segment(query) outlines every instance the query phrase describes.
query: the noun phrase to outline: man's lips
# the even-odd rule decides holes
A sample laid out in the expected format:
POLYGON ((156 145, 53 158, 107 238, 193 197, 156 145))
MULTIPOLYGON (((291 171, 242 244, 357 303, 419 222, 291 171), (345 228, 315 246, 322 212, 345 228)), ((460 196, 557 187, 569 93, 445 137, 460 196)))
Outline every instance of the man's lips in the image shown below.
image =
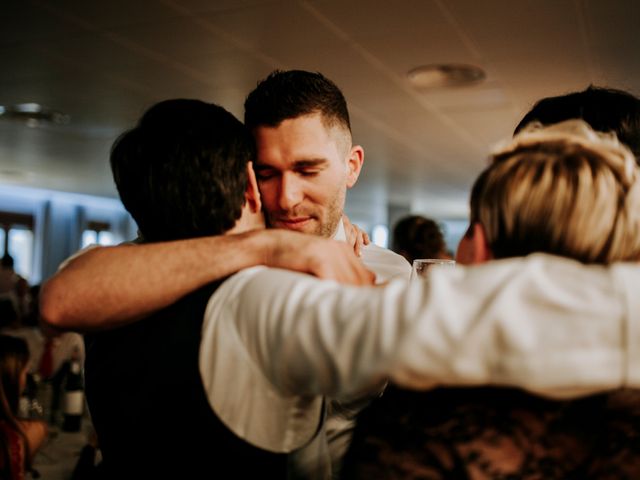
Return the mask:
POLYGON ((276 218, 274 223, 283 227, 288 228, 294 229, 298 228, 302 228, 312 221, 312 217, 308 216, 303 217, 287 218, 276 218))

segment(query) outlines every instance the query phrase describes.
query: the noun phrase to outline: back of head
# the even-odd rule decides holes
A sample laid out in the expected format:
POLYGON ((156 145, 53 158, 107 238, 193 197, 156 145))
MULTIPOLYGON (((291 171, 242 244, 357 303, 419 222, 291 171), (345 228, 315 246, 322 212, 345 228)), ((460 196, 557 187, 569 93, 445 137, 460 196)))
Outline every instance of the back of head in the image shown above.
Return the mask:
POLYGON ((7 253, 5 253, 0 260, 0 265, 4 268, 12 269, 14 266, 14 260, 12 256, 7 253))
POLYGON ((393 250, 397 253, 403 256, 410 262, 418 258, 444 258, 447 254, 446 244, 441 230, 439 226, 434 220, 420 216, 406 216, 397 222, 394 228, 393 235, 393 250))
POLYGON ((221 107, 197 100, 177 99, 157 103, 146 112, 136 127, 122 135, 115 143, 111 152, 111 166, 115 182, 123 204, 137 222, 140 231, 146 241, 159 241, 220 234, 232 228, 240 217, 247 185, 247 163, 255 157, 255 147, 249 131, 231 114, 221 107))
POLYGON ((480 223, 484 228, 488 245, 495 258, 521 256, 536 252, 542 252, 569 257, 587 263, 605 263, 640 259, 640 200, 639 169, 631 152, 617 141, 614 135, 594 132, 584 121, 573 120, 543 128, 539 125, 533 125, 516 135, 511 143, 498 151, 492 156, 490 165, 479 177, 473 187, 471 197, 471 221, 480 223))
POLYGON ((303 115, 318 113, 322 114, 323 121, 327 127, 338 125, 350 132, 350 121, 346 101, 340 89, 330 80, 321 74, 299 70, 281 71, 276 70, 258 84, 256 88, 249 94, 245 102, 245 124, 250 130, 260 126, 277 127, 282 121, 299 117, 303 115))
POLYGON ((549 125, 571 119, 582 119, 591 126, 594 130, 604 132, 614 132, 620 141, 631 149, 640 164, 640 99, 627 92, 620 90, 590 86, 586 90, 565 95, 545 98, 536 103, 530 112, 528 112, 515 129, 516 134, 530 123, 536 121, 544 125, 549 125))

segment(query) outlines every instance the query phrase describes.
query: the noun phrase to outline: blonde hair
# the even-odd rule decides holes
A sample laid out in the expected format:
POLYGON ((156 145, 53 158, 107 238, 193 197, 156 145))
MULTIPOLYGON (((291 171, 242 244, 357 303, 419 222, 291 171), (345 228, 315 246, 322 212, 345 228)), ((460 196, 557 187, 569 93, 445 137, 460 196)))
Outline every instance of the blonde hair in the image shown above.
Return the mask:
POLYGON ((615 261, 640 259, 640 199, 639 170, 632 153, 617 140, 614 134, 597 133, 582 120, 570 120, 546 127, 536 124, 530 125, 490 157, 491 165, 480 174, 473 187, 471 197, 471 222, 478 222, 484 227, 488 245, 495 258, 521 256, 536 252, 544 252, 574 258, 583 262, 604 264, 615 261))

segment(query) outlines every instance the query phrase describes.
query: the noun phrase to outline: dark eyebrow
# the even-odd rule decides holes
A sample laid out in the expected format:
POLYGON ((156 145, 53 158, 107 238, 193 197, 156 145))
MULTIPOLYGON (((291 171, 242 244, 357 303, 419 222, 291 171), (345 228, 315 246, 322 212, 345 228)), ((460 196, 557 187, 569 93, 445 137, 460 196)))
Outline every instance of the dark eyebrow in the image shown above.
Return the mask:
MULTIPOLYGON (((314 159, 297 160, 292 164, 291 169, 296 170, 308 168, 321 167, 326 167, 330 162, 325 158, 316 158, 314 159)), ((254 170, 256 171, 271 170, 275 168, 268 164, 262 164, 257 162, 254 166, 254 170)))
POLYGON ((294 163, 293 168, 298 168, 296 169, 304 168, 317 167, 324 166, 328 164, 328 160, 324 158, 319 158, 315 159, 299 160, 294 163))

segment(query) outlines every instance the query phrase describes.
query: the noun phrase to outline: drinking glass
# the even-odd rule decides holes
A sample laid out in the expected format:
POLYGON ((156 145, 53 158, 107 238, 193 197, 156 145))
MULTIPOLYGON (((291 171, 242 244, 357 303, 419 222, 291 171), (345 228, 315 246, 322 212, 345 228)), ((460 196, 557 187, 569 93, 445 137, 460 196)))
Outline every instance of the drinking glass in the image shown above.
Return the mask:
POLYGON ((455 260, 443 259, 414 259, 412 266, 411 281, 420 279, 423 280, 428 277, 428 271, 432 268, 450 267, 454 267, 456 263, 455 260))

